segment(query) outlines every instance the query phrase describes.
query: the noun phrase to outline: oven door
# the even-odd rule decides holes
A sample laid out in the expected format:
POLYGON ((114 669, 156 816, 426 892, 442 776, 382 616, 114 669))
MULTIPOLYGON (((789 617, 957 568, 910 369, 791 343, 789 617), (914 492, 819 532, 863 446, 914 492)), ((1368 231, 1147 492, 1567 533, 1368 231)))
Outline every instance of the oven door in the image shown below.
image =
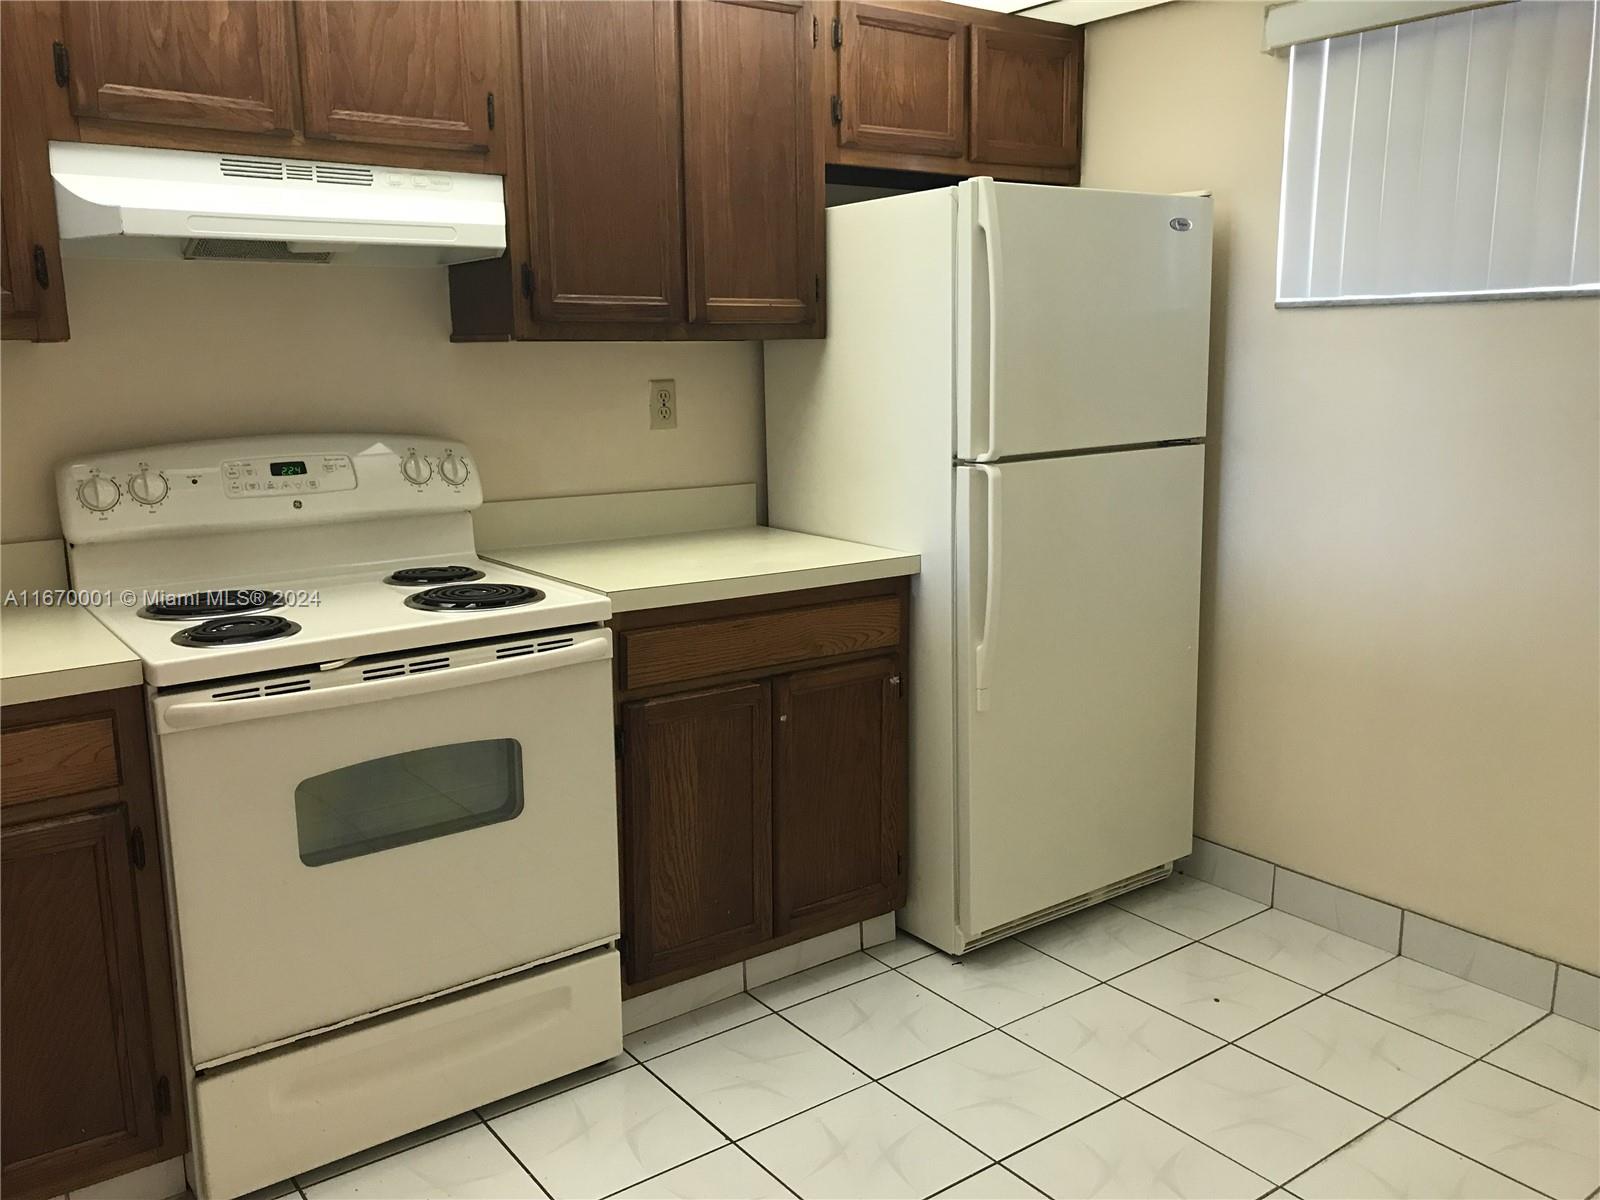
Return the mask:
POLYGON ((201 1067, 616 938, 619 927, 609 631, 597 629, 365 660, 338 669, 229 684, 154 698, 179 958, 193 1062, 201 1067))

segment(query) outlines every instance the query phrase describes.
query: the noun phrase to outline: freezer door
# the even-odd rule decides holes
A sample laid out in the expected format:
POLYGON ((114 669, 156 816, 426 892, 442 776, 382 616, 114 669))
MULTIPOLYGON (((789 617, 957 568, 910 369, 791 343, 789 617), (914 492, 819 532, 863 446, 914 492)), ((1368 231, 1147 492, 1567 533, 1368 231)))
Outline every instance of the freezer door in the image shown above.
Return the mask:
POLYGON ((1206 417, 1212 215, 1209 198, 1117 192, 994 182, 988 178, 966 181, 958 188, 959 331, 956 418, 957 459, 972 461, 1204 437, 1206 417))
POLYGON ((957 469, 957 564, 958 917, 966 942, 1188 853, 1192 828, 1203 447, 1187 445, 957 469))

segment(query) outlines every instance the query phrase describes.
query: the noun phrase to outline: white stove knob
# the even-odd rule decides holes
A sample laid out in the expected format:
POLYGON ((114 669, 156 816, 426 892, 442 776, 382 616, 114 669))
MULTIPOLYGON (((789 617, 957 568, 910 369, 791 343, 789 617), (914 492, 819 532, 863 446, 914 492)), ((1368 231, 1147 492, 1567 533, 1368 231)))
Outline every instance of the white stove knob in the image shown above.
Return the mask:
POLYGON ((127 485, 128 494, 138 503, 149 506, 159 504, 167 495, 169 491, 168 481, 162 473, 141 464, 141 470, 130 478, 127 485))
POLYGON ((420 486, 425 484, 431 479, 433 470, 427 459, 412 448, 402 460, 400 467, 403 477, 410 483, 420 486))
POLYGON ((79 484, 77 491, 78 500, 89 511, 100 513, 113 509, 121 500, 121 490, 113 478, 101 475, 92 475, 79 484))
POLYGON ((463 458, 456 457, 453 450, 447 449, 440 460, 438 467, 439 473, 446 483, 458 487, 463 485, 470 476, 470 468, 468 462, 463 458))

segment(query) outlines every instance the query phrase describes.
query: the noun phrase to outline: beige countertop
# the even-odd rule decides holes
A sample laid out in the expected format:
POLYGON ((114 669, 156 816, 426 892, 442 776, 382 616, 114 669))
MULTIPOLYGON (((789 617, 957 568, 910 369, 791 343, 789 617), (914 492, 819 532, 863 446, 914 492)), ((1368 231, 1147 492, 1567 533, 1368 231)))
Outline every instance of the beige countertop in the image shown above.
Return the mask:
POLYGON ((9 705, 140 684, 143 678, 141 661, 87 610, 71 606, 13 607, 0 611, 0 701, 9 705))
POLYGON ((668 606, 745 597, 916 574, 921 564, 918 554, 762 526, 751 526, 719 530, 551 545, 482 549, 485 558, 607 593, 617 613, 668 606))

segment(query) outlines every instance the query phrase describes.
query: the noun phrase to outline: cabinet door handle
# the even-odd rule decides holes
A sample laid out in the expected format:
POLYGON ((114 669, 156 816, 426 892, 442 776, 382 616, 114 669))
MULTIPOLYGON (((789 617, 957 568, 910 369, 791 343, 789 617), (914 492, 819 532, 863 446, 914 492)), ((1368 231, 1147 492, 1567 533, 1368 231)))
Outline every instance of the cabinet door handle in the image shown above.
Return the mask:
POLYGON ((35 244, 32 249, 33 275, 40 289, 48 289, 50 285, 50 277, 48 260, 42 245, 35 244))

